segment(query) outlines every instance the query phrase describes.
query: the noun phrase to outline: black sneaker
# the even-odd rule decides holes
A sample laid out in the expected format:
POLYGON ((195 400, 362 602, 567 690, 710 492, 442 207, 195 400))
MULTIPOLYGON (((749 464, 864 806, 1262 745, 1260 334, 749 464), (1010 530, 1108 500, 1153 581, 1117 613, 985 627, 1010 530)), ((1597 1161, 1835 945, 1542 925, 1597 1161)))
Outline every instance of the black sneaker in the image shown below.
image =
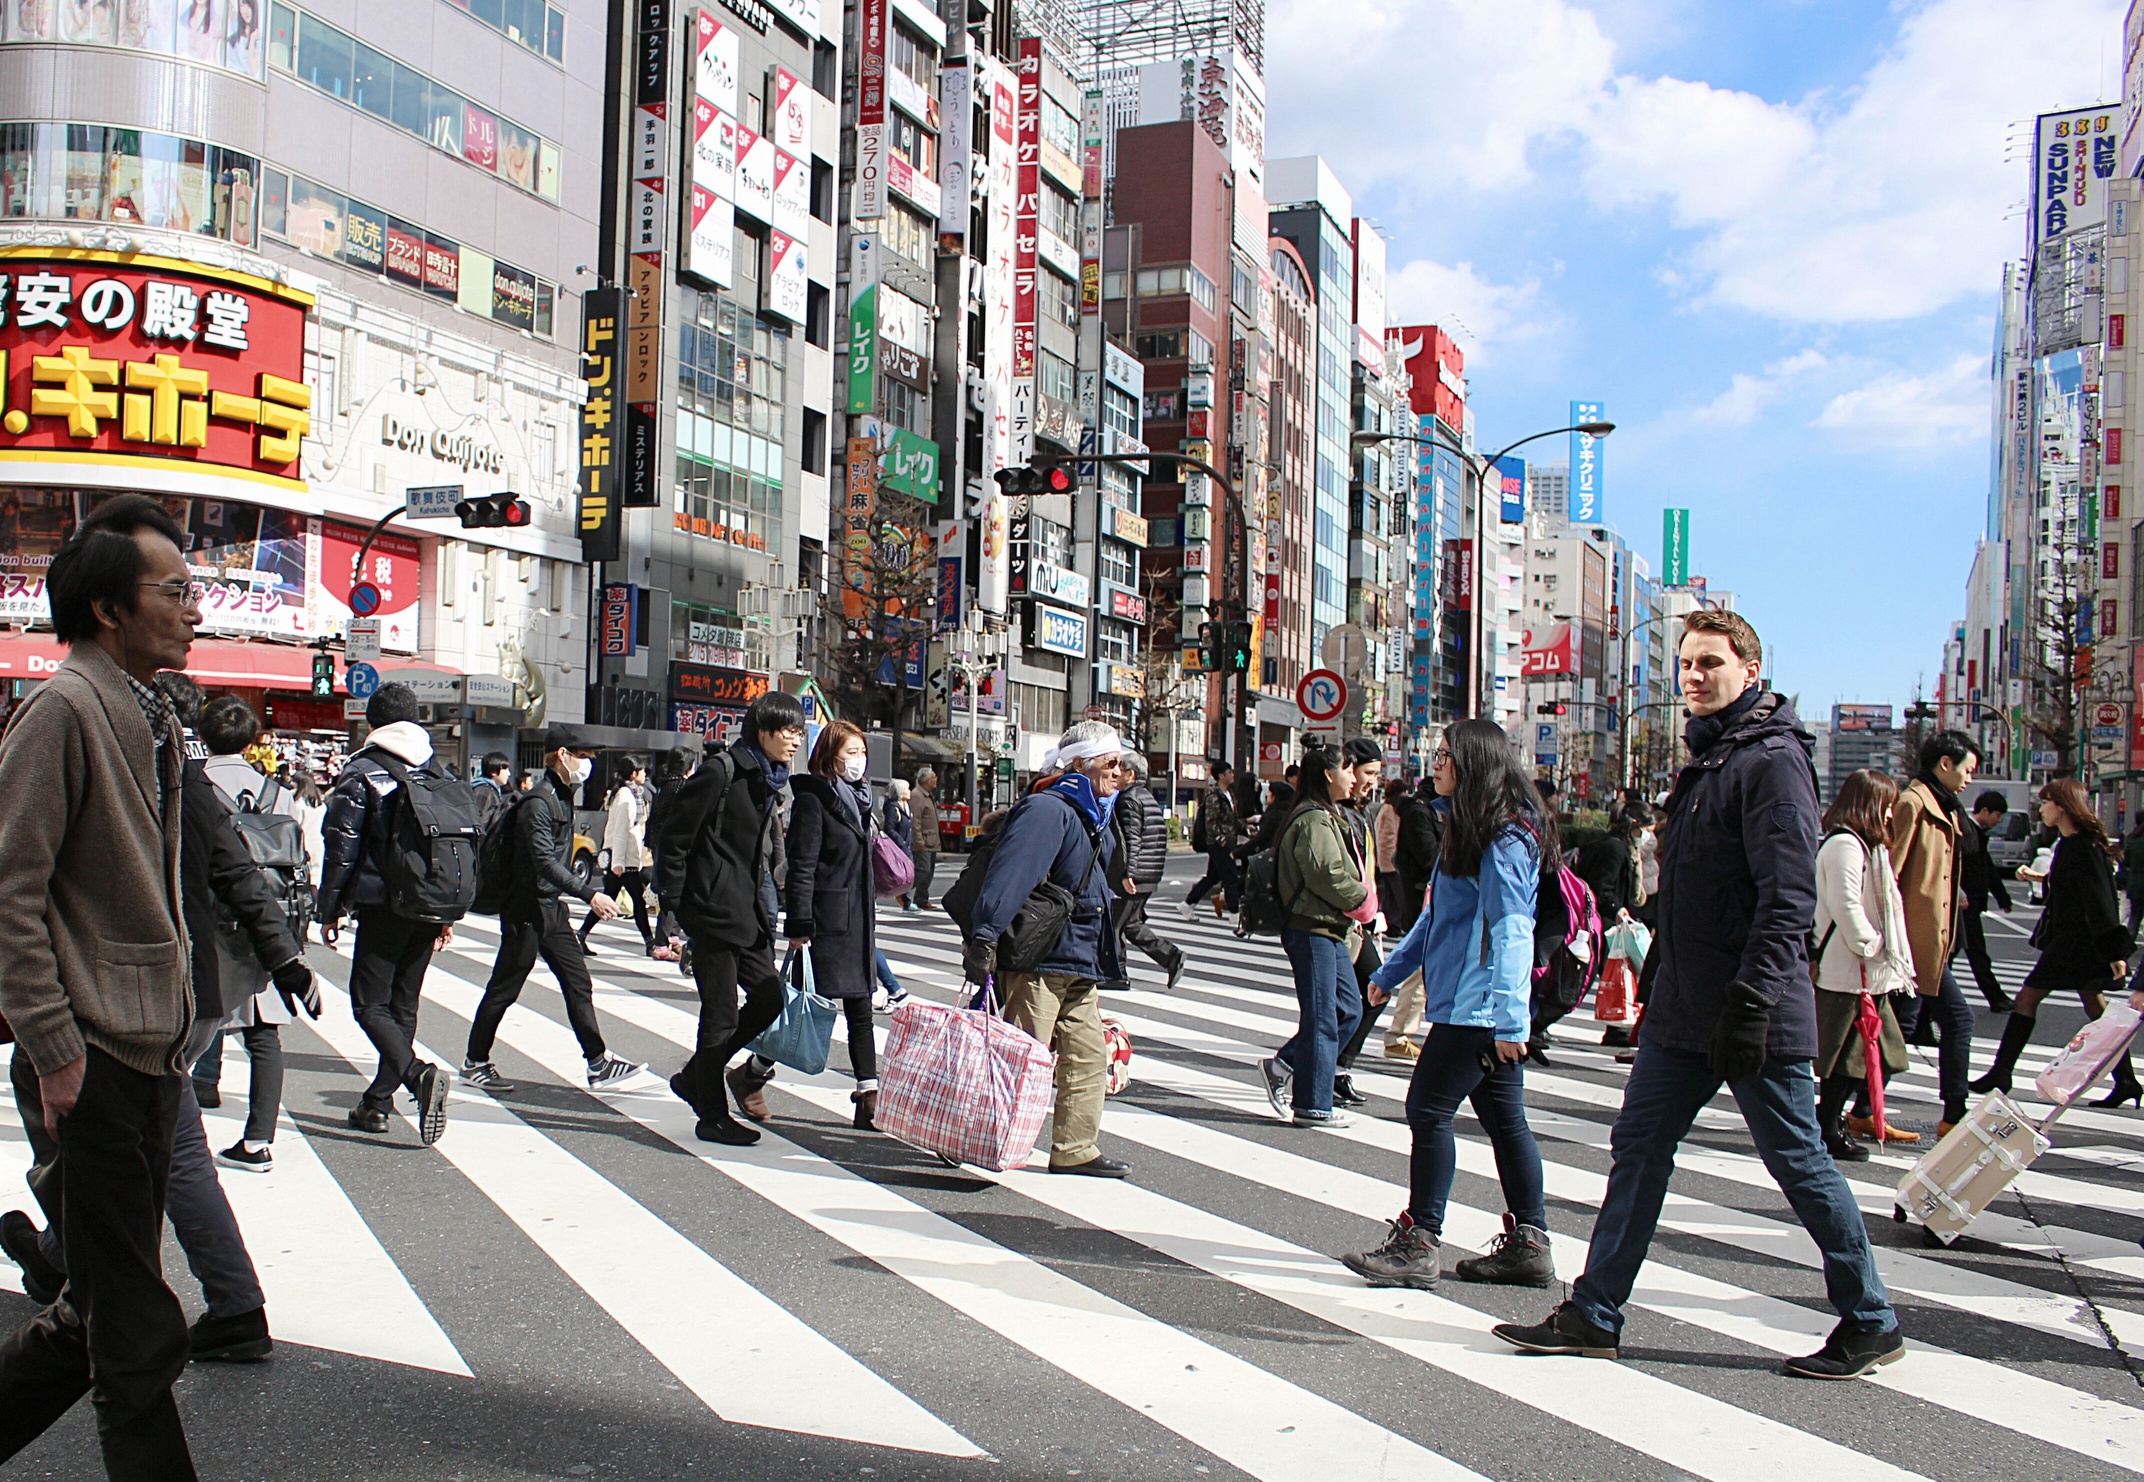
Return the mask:
POLYGON ((1343 1264, 1373 1287, 1435 1288, 1440 1276, 1439 1241, 1404 1213, 1390 1224, 1390 1233, 1384 1244, 1368 1252, 1343 1255, 1343 1264))
POLYGON ((192 1361, 257 1362, 267 1359, 273 1348, 263 1306, 228 1318, 217 1318, 205 1314, 189 1328, 189 1356, 192 1361))
POLYGON ((1053 1174, 1080 1175, 1093 1177, 1122 1178, 1128 1174, 1130 1167, 1128 1163, 1099 1154, 1094 1158, 1081 1163, 1064 1165, 1051 1164, 1048 1171, 1053 1174))
POLYGON ((494 1096, 512 1094, 518 1089, 517 1084, 509 1081, 502 1076, 493 1061, 473 1061, 466 1059, 460 1074, 461 1081, 467 1086, 484 1091, 494 1096))
POLYGON ((426 1146, 436 1144, 443 1135, 446 1124, 446 1107, 454 1079, 453 1070, 434 1064, 427 1064, 419 1074, 415 1095, 419 1103, 419 1139, 426 1146))
POLYGON ((696 1122, 695 1135, 698 1140, 724 1145, 744 1147, 755 1145, 762 1137, 758 1130, 744 1125, 728 1115, 726 1110, 722 1117, 702 1117, 696 1122))
POLYGON ((1368 1106, 1370 1098, 1353 1087, 1350 1074, 1342 1073, 1335 1076, 1333 1099, 1336 1105, 1352 1108, 1368 1106))
POLYGON ((380 1135, 388 1133, 389 1123, 386 1111, 360 1103, 347 1114, 347 1125, 353 1129, 370 1134, 380 1135))
POLYGON ((1897 1329, 1879 1333, 1852 1332, 1843 1322, 1835 1327, 1819 1351, 1807 1356, 1788 1359, 1783 1366, 1784 1373, 1794 1377, 1829 1380, 1850 1380, 1869 1374, 1877 1367, 1894 1362, 1905 1354, 1903 1334, 1897 1329))
POLYGON ((235 1170, 259 1173, 272 1172, 273 1163, 272 1150, 266 1146, 256 1151, 248 1150, 243 1140, 216 1154, 216 1163, 235 1170))
POLYGON ((587 1084, 591 1091, 611 1089, 631 1081, 648 1070, 646 1063, 626 1061, 606 1051, 600 1059, 587 1063, 587 1084))
POLYGON ((1503 1323, 1491 1327, 1492 1335, 1515 1348, 1531 1353, 1613 1359, 1619 1356, 1619 1335, 1596 1326, 1579 1314, 1572 1302, 1557 1305, 1545 1321, 1530 1325, 1503 1323))
POLYGON ((1458 1261, 1453 1270, 1460 1279, 1470 1282, 1545 1288, 1554 1283, 1555 1273, 1550 1243, 1546 1232, 1535 1226, 1518 1223, 1514 1215, 1505 1213, 1503 1230, 1486 1254, 1458 1261))
POLYGON ((40 1245, 40 1232, 26 1211, 10 1210, 0 1216, 0 1249, 21 1268, 25 1294, 42 1308, 57 1301, 65 1282, 65 1275, 43 1255, 40 1245))
POLYGON ((1164 991, 1173 991, 1178 985, 1187 967, 1187 956, 1180 951, 1168 969, 1164 991))
POLYGON ((1276 1057, 1269 1057, 1258 1062, 1267 1096, 1277 1115, 1285 1119, 1292 1116, 1290 1100, 1292 1069, 1276 1057))

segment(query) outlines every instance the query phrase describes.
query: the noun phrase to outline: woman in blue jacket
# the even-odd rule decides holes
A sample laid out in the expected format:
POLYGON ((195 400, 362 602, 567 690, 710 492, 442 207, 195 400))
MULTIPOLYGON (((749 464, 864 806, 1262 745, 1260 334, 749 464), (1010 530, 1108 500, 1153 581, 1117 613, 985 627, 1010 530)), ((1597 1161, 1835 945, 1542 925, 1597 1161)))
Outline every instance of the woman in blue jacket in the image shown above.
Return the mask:
POLYGON ((1428 1034, 1410 1084, 1406 1110, 1413 1136, 1409 1202, 1379 1249, 1344 1257, 1344 1264, 1374 1286, 1432 1287, 1439 1278, 1442 1222, 1457 1167, 1453 1121, 1461 1101, 1469 1101, 1490 1138, 1507 1205, 1503 1233, 1488 1254, 1456 1263, 1463 1280, 1544 1287, 1555 1279, 1546 1225, 1542 1162, 1524 1110, 1522 1069, 1529 1032, 1535 910, 1539 881, 1553 876, 1559 861, 1554 818, 1535 807, 1536 794, 1507 735, 1494 723, 1472 719, 1449 727, 1431 765, 1444 832, 1423 911, 1372 978, 1373 991, 1383 996, 1420 970, 1428 1034))

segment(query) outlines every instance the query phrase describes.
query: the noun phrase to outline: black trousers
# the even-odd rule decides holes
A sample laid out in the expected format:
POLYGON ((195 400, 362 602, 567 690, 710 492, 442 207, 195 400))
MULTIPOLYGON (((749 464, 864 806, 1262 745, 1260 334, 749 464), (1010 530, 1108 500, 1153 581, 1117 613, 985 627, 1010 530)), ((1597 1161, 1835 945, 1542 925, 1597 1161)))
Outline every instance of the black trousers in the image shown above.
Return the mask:
POLYGON ((1977 987, 1992 1009, 2008 997, 1995 976, 1985 934, 1984 910, 1968 906, 1961 913, 1963 948, 1977 987))
POLYGON ((423 982, 440 929, 435 925, 401 918, 385 905, 360 906, 349 983, 354 1018, 380 1055, 380 1067, 362 1099, 368 1107, 388 1110, 397 1086, 407 1086, 414 1092, 423 1064, 415 1060, 414 1047, 423 982))
POLYGON ((919 848, 912 855, 914 870, 914 884, 909 899, 919 910, 929 907, 929 890, 932 883, 939 854, 939 850, 924 850, 919 848))
MULTIPOLYGON (((606 890, 620 905, 630 905, 630 913, 646 945, 653 946, 654 938, 647 911, 645 895, 650 881, 649 872, 643 868, 606 874, 606 890)), ((592 907, 579 930, 583 938, 597 921, 592 907)))
POLYGON ((515 1004, 539 956, 556 977, 566 1006, 568 1020, 586 1060, 592 1063, 607 1054, 593 1003, 592 980, 566 903, 555 898, 537 903, 534 917, 511 904, 501 918, 501 945, 472 1025, 467 1054, 470 1062, 490 1061, 497 1032, 507 1010, 515 1004))
POLYGON ((1152 897, 1148 893, 1135 896, 1118 898, 1114 904, 1116 926, 1122 941, 1137 947, 1147 956, 1166 971, 1172 971, 1182 958, 1181 949, 1160 935, 1145 916, 1152 897))
POLYGON ((188 1335, 182 1307, 162 1276, 161 1242, 173 1136, 182 1092, 177 1075, 145 1076, 93 1047, 87 1050, 83 1085, 74 1109, 60 1121, 57 1145, 45 1134, 40 1084, 25 1055, 17 1051, 11 1078, 39 1164, 37 1195, 59 1235, 69 1277, 61 1298, 0 1344, 0 1463, 10 1458, 49 1428, 87 1392, 94 1407, 106 1473, 115 1479, 194 1479, 195 1473, 171 1387, 188 1363, 188 1335))
POLYGON ((771 943, 762 942, 740 952, 703 943, 694 944, 692 969, 701 1004, 695 1052, 680 1074, 680 1082, 697 1110, 727 1106, 723 1073, 733 1057, 779 1017, 785 1000, 780 974, 772 958, 771 943), (740 1010, 737 991, 743 986, 746 1000, 740 1010))
POLYGON ((1207 871, 1192 887, 1187 897, 1187 903, 1196 904, 1211 890, 1218 888, 1224 908, 1233 908, 1240 875, 1240 867, 1233 854, 1225 850, 1207 852, 1207 871))

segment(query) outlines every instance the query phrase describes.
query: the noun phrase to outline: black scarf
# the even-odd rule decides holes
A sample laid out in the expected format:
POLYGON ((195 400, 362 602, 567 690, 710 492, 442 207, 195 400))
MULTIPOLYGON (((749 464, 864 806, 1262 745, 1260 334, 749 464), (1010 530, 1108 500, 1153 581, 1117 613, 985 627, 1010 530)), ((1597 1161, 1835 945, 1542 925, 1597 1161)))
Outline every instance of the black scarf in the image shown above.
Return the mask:
POLYGON ((1754 708, 1765 692, 1760 684, 1752 684, 1734 701, 1719 711, 1707 716, 1692 716, 1685 726, 1685 740, 1693 757, 1702 757, 1723 738, 1733 725, 1754 708))
POLYGON ((1919 769, 1915 775, 1915 780, 1924 784, 1942 805, 1955 823, 1963 820, 1965 816, 1958 795, 1943 785, 1930 769, 1919 769))

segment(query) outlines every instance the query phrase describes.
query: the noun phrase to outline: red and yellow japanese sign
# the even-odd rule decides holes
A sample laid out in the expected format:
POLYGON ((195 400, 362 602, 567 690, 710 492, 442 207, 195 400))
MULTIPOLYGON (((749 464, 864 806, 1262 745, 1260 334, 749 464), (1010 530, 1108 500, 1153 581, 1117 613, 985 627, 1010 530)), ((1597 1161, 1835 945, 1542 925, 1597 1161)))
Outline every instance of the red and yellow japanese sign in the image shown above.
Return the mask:
POLYGON ((262 278, 166 258, 69 249, 0 249, 0 462, 97 462, 161 469, 181 466, 302 490, 301 442, 311 429, 311 392, 304 379, 304 326, 313 297, 262 278))

